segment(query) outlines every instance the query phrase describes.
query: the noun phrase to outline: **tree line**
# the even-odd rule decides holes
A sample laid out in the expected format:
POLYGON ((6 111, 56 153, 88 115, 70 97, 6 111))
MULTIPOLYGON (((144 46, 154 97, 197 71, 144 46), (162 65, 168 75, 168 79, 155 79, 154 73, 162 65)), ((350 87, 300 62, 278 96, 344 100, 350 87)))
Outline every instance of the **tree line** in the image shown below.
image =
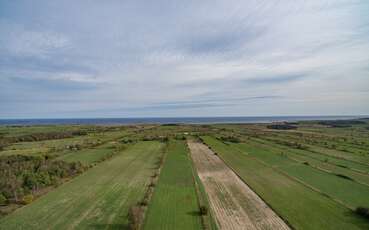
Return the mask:
POLYGON ((33 197, 42 189, 49 186, 60 184, 62 179, 74 176, 84 171, 84 168, 81 163, 77 162, 69 163, 63 161, 53 160, 47 157, 35 156, 12 155, 10 156, 4 156, 0 157, 0 205, 5 205, 11 203, 27 203, 32 202, 33 197))

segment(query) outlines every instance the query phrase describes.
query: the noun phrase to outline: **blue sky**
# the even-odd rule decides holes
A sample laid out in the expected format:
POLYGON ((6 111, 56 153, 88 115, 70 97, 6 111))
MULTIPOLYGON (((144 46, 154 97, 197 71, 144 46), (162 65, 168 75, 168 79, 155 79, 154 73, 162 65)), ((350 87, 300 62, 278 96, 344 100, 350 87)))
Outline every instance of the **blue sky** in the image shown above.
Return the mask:
POLYGON ((271 1, 263 0, 185 1, 95 0, 33 1, 0 0, 0 118, 39 118, 193 116, 346 115, 369 115, 369 0, 289 0, 271 1))

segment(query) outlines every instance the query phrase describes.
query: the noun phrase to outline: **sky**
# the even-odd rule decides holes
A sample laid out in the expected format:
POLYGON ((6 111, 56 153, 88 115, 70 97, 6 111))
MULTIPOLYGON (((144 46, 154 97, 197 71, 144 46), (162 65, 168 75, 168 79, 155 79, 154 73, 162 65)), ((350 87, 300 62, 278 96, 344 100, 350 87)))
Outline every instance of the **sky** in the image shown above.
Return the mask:
POLYGON ((322 115, 369 115, 369 0, 362 0, 197 0, 176 1, 162 0, 86 0, 40 1, 0 0, 0 118, 145 117, 230 116, 322 115))

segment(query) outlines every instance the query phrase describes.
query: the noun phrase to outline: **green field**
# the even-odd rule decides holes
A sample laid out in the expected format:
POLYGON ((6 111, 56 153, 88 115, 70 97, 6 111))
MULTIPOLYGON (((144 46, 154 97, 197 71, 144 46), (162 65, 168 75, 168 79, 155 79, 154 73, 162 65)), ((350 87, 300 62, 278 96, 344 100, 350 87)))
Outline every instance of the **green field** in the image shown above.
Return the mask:
POLYGON ((358 166, 362 169, 362 171, 346 166, 348 162, 344 160, 340 160, 340 162, 329 160, 323 157, 319 158, 316 153, 312 153, 306 150, 292 149, 282 145, 277 144, 272 142, 259 139, 255 139, 254 141, 248 141, 249 144, 257 145, 261 149, 267 149, 276 153, 282 153, 291 159, 301 162, 306 162, 313 167, 320 169, 323 171, 329 172, 336 175, 339 174, 344 175, 355 180, 356 181, 369 186, 369 174, 363 172, 369 170, 369 166, 365 166, 363 163, 358 166))
POLYGON ((12 143, 4 148, 3 151, 0 151, 0 156, 17 155, 17 154, 35 156, 44 155, 57 156, 65 154, 72 152, 71 149, 72 147, 77 146, 80 148, 91 148, 92 146, 96 146, 106 142, 113 141, 127 135, 127 132, 121 131, 109 131, 111 132, 93 133, 88 133, 87 135, 71 137, 72 138, 55 139, 38 141, 26 142, 22 142, 12 143))
POLYGON ((247 184, 273 208, 284 219, 296 229, 365 229, 369 227, 369 222, 353 214, 351 210, 312 190, 302 184, 279 172, 271 166, 263 163, 254 157, 243 153, 238 149, 230 145, 224 144, 211 137, 204 137, 203 140, 216 152, 221 156, 223 160, 235 170, 247 184))
POLYGON ((73 151, 56 158, 58 160, 62 160, 68 162, 81 162, 82 164, 87 166, 98 162, 110 157, 114 155, 115 152, 119 150, 120 146, 123 146, 117 143, 113 142, 114 143, 109 143, 90 149, 85 149, 78 151, 73 151))
POLYGON ((127 227, 127 214, 128 208, 142 198, 145 189, 145 185, 149 183, 150 176, 153 172, 153 168, 156 161, 161 154, 162 144, 155 142, 141 142, 117 154, 115 157, 96 166, 80 176, 50 192, 29 205, 17 210, 10 215, 0 219, 0 229, 87 229, 91 228, 100 229, 123 229, 127 227))
POLYGON ((346 206, 353 208, 360 206, 369 206, 369 186, 363 185, 355 182, 355 181, 348 179, 311 167, 300 162, 294 161, 277 151, 273 151, 273 149, 253 143, 254 144, 246 143, 241 144, 234 144, 238 149, 247 154, 260 160, 270 166, 281 170, 290 176, 296 178, 333 198, 343 202, 346 206))
POLYGON ((199 214, 199 205, 197 201, 195 186, 192 174, 191 162, 189 158, 185 142, 181 141, 171 141, 168 146, 167 153, 154 194, 149 206, 145 223, 144 229, 201 229, 201 217, 199 214))

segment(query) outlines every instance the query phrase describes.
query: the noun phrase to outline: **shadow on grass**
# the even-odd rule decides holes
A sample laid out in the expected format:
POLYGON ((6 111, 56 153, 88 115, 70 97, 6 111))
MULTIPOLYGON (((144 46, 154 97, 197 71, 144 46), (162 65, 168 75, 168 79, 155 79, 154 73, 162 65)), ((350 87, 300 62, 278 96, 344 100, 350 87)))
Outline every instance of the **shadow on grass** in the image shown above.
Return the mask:
POLYGON ((201 213, 198 211, 191 211, 186 213, 188 214, 186 215, 197 216, 201 216, 201 213))
POLYGON ((350 211, 352 210, 348 211, 345 211, 344 215, 347 217, 349 222, 358 226, 362 229, 369 229, 369 219, 366 218, 358 214, 354 211, 350 211))
POLYGON ((92 224, 88 227, 91 229, 115 229, 124 230, 128 230, 130 229, 128 225, 126 224, 92 224))

